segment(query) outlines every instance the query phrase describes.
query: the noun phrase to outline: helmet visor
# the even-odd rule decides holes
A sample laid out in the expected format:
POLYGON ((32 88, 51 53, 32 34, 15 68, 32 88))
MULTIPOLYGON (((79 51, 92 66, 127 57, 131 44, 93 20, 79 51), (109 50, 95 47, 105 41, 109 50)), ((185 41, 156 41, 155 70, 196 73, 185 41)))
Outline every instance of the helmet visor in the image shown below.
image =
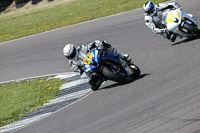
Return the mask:
POLYGON ((68 56, 66 57, 69 59, 74 59, 74 58, 76 55, 76 48, 73 48, 73 49, 72 53, 68 56))
POLYGON ((152 16, 156 15, 156 9, 154 7, 154 11, 150 14, 152 16))
POLYGON ((154 7, 152 8, 145 12, 148 14, 153 14, 155 12, 155 8, 154 7))

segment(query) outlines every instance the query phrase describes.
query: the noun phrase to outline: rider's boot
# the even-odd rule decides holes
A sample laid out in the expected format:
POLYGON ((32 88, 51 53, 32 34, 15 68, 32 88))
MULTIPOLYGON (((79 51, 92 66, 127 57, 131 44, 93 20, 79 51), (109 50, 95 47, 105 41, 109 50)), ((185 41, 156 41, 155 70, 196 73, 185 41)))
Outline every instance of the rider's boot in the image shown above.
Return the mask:
POLYGON ((107 81, 107 79, 103 78, 97 78, 97 77, 89 81, 90 86, 91 84, 91 89, 94 91, 98 90, 100 86, 101 86, 104 81, 107 81))
POLYGON ((177 35, 175 34, 171 34, 170 39, 171 42, 174 42, 176 39, 177 35))
POLYGON ((168 32, 166 35, 166 38, 172 42, 174 42, 176 39, 177 35, 172 32, 168 32))
POLYGON ((131 60, 129 57, 128 59, 129 55, 127 54, 125 54, 114 48, 113 49, 113 53, 117 54, 118 57, 126 61, 126 62, 130 62, 131 60))
POLYGON ((94 91, 98 90, 101 85, 102 84, 98 84, 97 86, 96 82, 92 81, 89 81, 89 83, 91 87, 92 90, 94 91))
POLYGON ((128 57, 130 56, 127 54, 123 54, 123 60, 124 60, 129 63, 129 61, 130 63, 132 59, 128 57))

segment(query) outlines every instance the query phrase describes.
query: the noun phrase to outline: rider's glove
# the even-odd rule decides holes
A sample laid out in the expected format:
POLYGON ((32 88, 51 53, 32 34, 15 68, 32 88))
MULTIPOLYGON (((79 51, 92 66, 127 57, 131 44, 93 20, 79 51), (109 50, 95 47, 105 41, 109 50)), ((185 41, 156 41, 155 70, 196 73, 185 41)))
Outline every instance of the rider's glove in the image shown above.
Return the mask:
POLYGON ((164 29, 155 28, 154 27, 153 32, 157 34, 166 33, 167 29, 163 28, 164 29))

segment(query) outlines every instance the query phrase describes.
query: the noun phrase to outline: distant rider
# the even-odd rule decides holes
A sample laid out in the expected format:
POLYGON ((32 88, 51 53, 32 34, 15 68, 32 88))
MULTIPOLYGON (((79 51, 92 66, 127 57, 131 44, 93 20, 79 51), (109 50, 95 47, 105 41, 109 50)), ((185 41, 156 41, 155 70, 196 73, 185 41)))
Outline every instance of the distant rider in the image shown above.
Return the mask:
POLYGON ((181 6, 174 2, 172 2, 165 4, 160 3, 155 5, 152 1, 147 1, 143 6, 143 8, 145 13, 144 16, 145 14, 144 22, 145 20, 145 25, 147 25, 153 32, 157 34, 161 34, 163 37, 168 39, 172 42, 174 42, 176 39, 177 35, 170 32, 166 29, 165 20, 166 17, 169 10, 170 9, 176 9, 181 8, 181 6))
POLYGON ((69 59, 69 62, 71 69, 75 71, 80 73, 81 78, 88 78, 89 82, 90 86, 91 84, 91 89, 94 90, 98 89, 100 86, 106 79, 95 78, 92 72, 91 71, 87 72, 84 71, 84 64, 83 59, 85 54, 86 55, 88 52, 89 51, 95 48, 97 48, 101 50, 110 52, 114 53, 120 57, 121 58, 127 61, 128 61, 132 60, 128 58, 128 54, 124 54, 111 46, 109 42, 105 41, 103 41, 95 40, 94 42, 84 45, 82 45, 76 48, 73 44, 68 44, 63 48, 63 52, 66 58, 69 59))

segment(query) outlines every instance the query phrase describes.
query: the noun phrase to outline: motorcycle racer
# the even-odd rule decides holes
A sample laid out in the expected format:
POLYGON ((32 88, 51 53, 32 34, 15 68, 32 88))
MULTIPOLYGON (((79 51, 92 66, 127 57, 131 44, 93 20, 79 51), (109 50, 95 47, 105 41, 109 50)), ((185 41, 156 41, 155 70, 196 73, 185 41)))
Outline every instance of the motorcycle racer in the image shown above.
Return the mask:
POLYGON ((95 41, 85 45, 82 45, 76 48, 73 44, 67 44, 63 49, 63 53, 65 57, 69 60, 69 62, 71 69, 75 72, 79 72, 81 78, 87 78, 89 81, 90 86, 91 84, 91 89, 94 90, 95 90, 96 87, 98 89, 100 86, 106 79, 103 79, 95 77, 91 71, 87 72, 84 71, 84 63, 83 61, 84 57, 88 52, 89 51, 95 48, 97 48, 101 50, 114 53, 122 59, 130 62, 131 60, 131 59, 127 57, 129 56, 128 54, 124 54, 118 50, 112 47, 110 43, 106 41, 102 41, 96 40, 95 41))
POLYGON ((166 29, 165 20, 167 14, 169 10, 173 8, 174 9, 180 9, 181 7, 178 3, 172 2, 165 4, 162 3, 158 4, 155 5, 152 1, 147 1, 143 6, 143 7, 145 14, 144 21, 146 26, 150 28, 154 33, 162 35, 164 38, 168 39, 172 42, 174 42, 176 39, 177 35, 170 32, 166 29))

